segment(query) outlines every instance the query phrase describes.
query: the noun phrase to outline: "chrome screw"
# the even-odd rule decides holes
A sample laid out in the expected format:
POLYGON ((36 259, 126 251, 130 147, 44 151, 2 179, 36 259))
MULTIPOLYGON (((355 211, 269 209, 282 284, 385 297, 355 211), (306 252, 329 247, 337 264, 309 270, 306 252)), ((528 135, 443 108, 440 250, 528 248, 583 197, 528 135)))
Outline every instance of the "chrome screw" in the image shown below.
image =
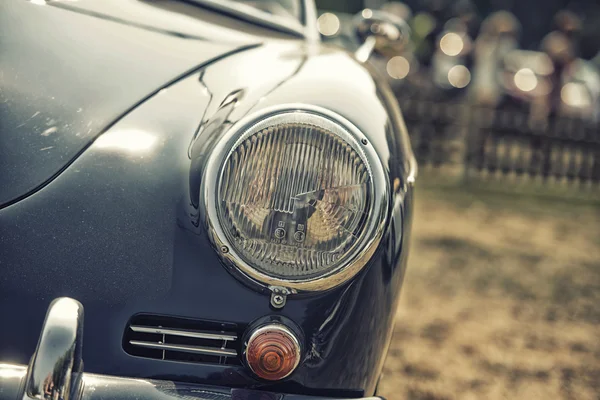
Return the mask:
POLYGON ((221 246, 221 252, 225 254, 229 252, 229 248, 226 246, 221 246))
POLYGON ((275 295, 274 297, 273 295, 273 301, 274 305, 280 306, 281 305, 284 303, 284 299, 283 296, 279 295, 275 295))

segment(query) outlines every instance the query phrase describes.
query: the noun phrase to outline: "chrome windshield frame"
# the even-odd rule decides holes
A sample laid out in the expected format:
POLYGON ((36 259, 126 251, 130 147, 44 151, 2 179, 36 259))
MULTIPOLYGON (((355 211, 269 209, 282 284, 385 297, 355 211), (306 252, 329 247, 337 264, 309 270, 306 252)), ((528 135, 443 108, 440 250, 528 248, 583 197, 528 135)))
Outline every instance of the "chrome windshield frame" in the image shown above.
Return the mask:
POLYGON ((256 24, 312 41, 318 40, 319 37, 316 25, 316 7, 313 0, 299 0, 302 9, 300 19, 296 22, 298 24, 281 22, 278 17, 266 13, 247 5, 241 4, 237 4, 233 1, 213 0, 185 0, 185 1, 220 12, 251 23, 256 24))

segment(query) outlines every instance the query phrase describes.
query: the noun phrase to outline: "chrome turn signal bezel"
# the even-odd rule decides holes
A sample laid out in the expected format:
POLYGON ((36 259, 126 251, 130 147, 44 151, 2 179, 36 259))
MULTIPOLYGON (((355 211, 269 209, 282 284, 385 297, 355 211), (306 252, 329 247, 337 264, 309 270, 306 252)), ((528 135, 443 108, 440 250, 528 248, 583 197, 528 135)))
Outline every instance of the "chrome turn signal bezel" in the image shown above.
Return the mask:
POLYGON ((338 114, 324 108, 305 104, 290 104, 265 109, 251 114, 237 122, 229 129, 215 146, 207 161, 200 190, 200 203, 204 208, 203 217, 208 237, 225 264, 235 276, 241 276, 266 288, 277 286, 291 289, 295 291, 320 291, 330 289, 347 281, 356 275, 369 261, 377 248, 382 238, 389 207, 389 181, 386 177, 380 158, 368 139, 356 126, 338 114), (326 121, 327 126, 322 128, 330 130, 334 126, 338 128, 336 132, 354 148, 359 150, 367 165, 372 179, 372 215, 369 219, 361 238, 349 252, 345 262, 319 276, 306 279, 285 279, 271 276, 254 268, 243 259, 228 239, 220 224, 217 207, 218 192, 224 164, 230 154, 241 141, 257 131, 257 127, 264 127, 266 120, 275 117, 281 120, 282 116, 288 116, 291 122, 298 122, 298 116, 307 117, 318 126, 319 122, 326 121))
POLYGON ((264 325, 254 330, 248 338, 244 352, 245 363, 251 371, 262 379, 271 380, 280 380, 286 378, 294 372, 298 366, 302 357, 302 353, 299 339, 298 338, 291 329, 280 323, 269 323, 271 324, 264 325), (279 377, 273 379, 260 376, 260 373, 253 368, 253 364, 258 360, 252 360, 249 349, 253 346, 259 337, 264 334, 276 334, 283 335, 292 345, 295 356, 293 364, 286 373, 279 377))

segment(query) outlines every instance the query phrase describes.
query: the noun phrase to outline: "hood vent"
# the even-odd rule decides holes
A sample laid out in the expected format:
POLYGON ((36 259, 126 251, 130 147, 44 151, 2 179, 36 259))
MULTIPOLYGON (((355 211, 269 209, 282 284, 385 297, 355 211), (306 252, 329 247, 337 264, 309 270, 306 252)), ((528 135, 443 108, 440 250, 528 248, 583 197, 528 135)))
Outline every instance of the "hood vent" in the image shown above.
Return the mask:
POLYGON ((128 354, 148 358, 176 361, 199 363, 241 365, 238 355, 239 339, 237 324, 159 316, 145 315, 136 315, 131 319, 124 336, 123 347, 128 354))

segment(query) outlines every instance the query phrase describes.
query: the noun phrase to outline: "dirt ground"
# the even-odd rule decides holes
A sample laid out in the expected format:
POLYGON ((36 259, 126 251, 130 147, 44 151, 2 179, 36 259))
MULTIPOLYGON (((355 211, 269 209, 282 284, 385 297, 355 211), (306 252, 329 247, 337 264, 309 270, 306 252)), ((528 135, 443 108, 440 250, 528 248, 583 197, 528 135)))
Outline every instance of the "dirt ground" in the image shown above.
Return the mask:
POLYGON ((378 392, 389 400, 505 399, 600 399, 600 208, 594 205, 454 189, 436 190, 418 188, 411 252, 393 337, 378 392))

